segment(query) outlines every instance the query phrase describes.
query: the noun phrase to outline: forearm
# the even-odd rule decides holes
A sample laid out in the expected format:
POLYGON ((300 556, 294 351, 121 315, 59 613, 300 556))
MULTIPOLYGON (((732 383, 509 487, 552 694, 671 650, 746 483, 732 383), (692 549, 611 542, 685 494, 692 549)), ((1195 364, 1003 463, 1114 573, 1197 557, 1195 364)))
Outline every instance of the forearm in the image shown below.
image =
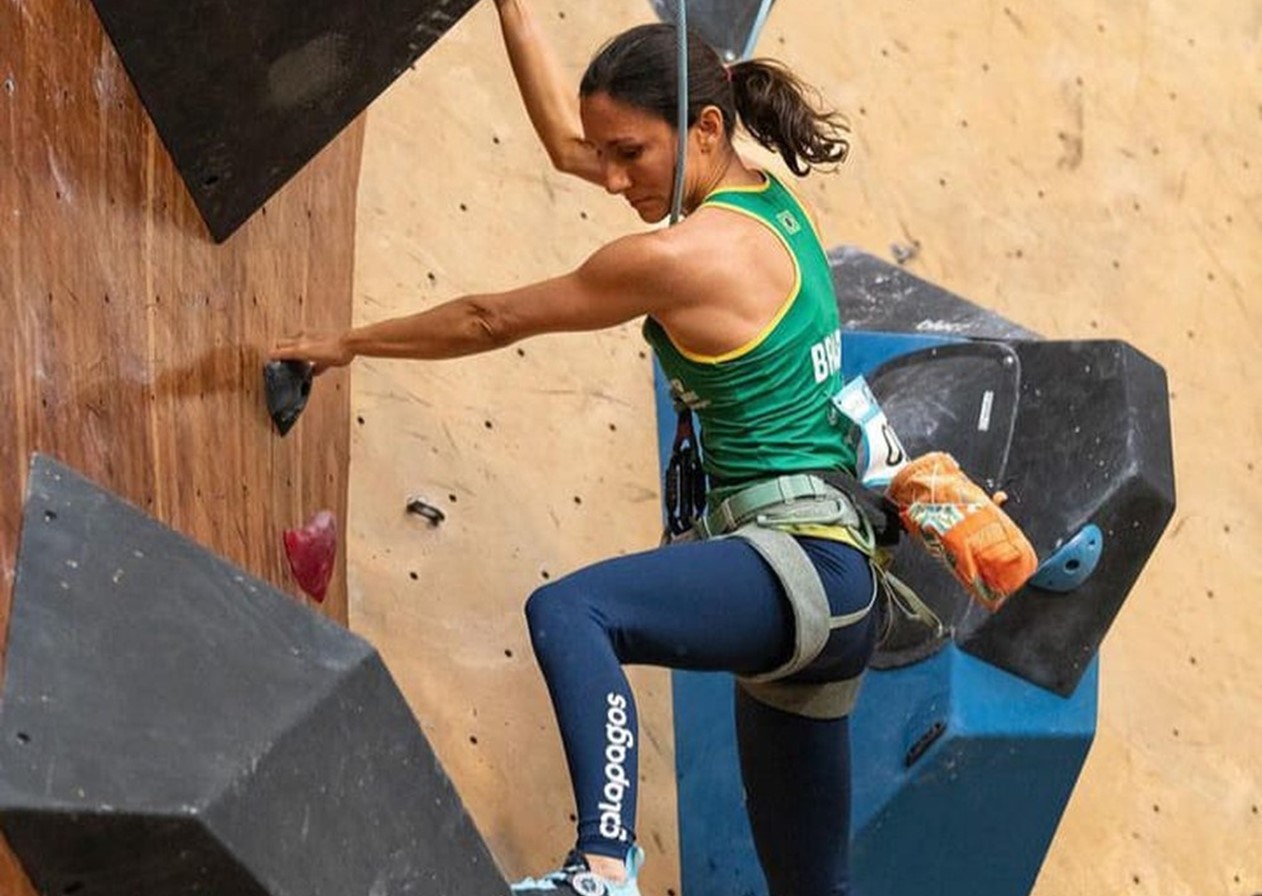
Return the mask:
POLYGON ((434 360, 465 356, 498 348, 512 341, 496 323, 493 317, 475 297, 469 296, 454 300, 416 314, 390 319, 350 330, 342 336, 343 345, 351 355, 426 360, 434 360))
POLYGON ((573 170, 576 156, 584 151, 576 97, 563 74, 554 54, 530 13, 524 0, 496 0, 502 32, 510 63, 530 121, 555 167, 563 171, 573 170))

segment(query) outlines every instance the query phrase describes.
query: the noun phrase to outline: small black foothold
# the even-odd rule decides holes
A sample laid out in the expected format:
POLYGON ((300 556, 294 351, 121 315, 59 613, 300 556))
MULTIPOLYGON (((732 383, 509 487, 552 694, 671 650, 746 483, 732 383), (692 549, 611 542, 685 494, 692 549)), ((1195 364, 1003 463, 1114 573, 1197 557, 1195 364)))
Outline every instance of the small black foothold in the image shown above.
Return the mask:
POLYGON ((264 381, 268 411, 280 435, 284 437, 293 426, 306 405, 311 389, 313 378, 313 366, 306 361, 269 361, 264 367, 264 381))
POLYGON ((417 496, 407 498, 406 509, 408 513, 418 515, 428 520, 432 526, 439 526, 446 518, 445 512, 417 496))

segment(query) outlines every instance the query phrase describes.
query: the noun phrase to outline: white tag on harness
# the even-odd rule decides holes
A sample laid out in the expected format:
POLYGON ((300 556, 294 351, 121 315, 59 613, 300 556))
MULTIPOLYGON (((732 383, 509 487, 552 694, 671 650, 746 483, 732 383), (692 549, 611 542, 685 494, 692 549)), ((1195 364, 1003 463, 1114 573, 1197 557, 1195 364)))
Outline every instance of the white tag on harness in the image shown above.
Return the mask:
POLYGON ((863 376, 856 376, 845 384, 832 400, 834 407, 852 421, 858 432, 856 451, 858 476, 865 486, 882 490, 907 461, 906 452, 863 376))

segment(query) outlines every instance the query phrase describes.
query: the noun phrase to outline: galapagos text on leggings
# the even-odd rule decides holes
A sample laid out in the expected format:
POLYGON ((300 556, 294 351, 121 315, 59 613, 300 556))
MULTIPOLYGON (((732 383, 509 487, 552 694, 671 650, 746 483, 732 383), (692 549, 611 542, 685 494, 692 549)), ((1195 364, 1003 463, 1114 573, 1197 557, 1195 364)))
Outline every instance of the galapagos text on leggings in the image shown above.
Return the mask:
POLYGON ((622 817, 623 798, 631 784, 627 777, 626 764, 629 753, 634 748, 634 736, 628 727, 627 698, 612 692, 607 694, 605 766, 605 785, 603 789, 604 800, 599 803, 600 815, 600 833, 604 837, 626 842, 628 836, 622 817))

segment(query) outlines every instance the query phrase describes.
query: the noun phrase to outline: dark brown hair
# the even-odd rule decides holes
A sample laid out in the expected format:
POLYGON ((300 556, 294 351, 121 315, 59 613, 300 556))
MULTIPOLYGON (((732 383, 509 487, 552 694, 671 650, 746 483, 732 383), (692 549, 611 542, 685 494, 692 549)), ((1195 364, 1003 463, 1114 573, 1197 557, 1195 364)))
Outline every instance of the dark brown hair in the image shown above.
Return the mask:
MULTIPOLYGON (((688 34, 688 126, 694 124, 702 108, 713 105, 722 111, 727 135, 730 139, 738 120, 761 146, 779 153, 791 171, 801 177, 813 167, 843 162, 849 153, 848 124, 837 111, 818 109, 810 99, 818 95, 783 64, 771 59, 750 59, 725 68, 718 54, 695 34, 688 34)), ((677 123, 678 84, 676 30, 673 24, 652 24, 635 27, 608 41, 592 60, 580 84, 581 97, 599 93, 654 114, 674 127, 677 123)))

